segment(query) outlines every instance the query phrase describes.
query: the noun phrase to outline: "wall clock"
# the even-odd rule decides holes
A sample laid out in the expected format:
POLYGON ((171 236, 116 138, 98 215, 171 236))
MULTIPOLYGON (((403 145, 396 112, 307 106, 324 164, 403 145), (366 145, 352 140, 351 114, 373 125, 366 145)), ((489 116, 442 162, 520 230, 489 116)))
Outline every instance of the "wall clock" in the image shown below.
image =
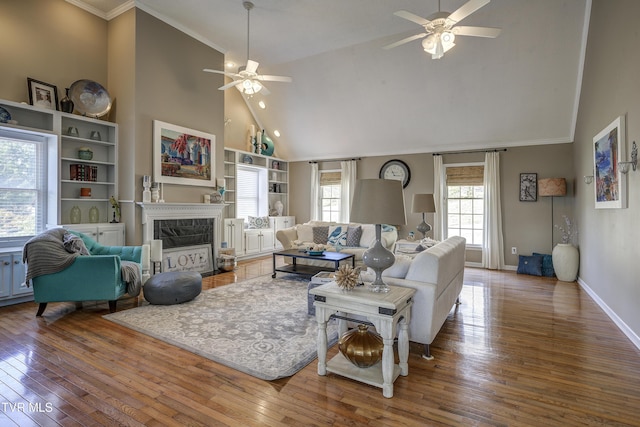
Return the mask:
POLYGON ((408 185, 411 176, 409 167, 406 163, 402 161, 397 159, 393 159, 388 161, 382 165, 379 174, 379 178, 384 179, 397 180, 401 181, 404 189, 408 185))

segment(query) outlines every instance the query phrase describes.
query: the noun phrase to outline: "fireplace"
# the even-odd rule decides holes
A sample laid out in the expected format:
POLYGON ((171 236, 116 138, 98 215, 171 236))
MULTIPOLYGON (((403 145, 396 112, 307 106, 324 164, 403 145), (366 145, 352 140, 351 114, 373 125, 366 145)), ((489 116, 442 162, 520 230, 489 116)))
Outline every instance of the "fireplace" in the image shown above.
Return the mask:
POLYGON ((218 244, 222 230, 222 214, 225 204, 193 204, 171 203, 138 203, 142 208, 143 239, 145 243, 155 239, 163 241, 163 271, 181 271, 188 270, 200 272, 203 276, 210 275, 217 269, 218 244))

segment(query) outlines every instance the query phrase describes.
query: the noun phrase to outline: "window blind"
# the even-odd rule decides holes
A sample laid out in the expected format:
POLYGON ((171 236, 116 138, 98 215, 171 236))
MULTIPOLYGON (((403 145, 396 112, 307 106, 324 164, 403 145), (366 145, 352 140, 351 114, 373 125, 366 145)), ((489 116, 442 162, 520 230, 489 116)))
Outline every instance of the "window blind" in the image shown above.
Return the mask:
POLYGON ((320 171, 320 186, 333 185, 341 185, 341 171, 334 171, 326 172, 320 171))
POLYGON ((258 216, 259 210, 259 174, 257 170, 253 168, 243 167, 238 167, 237 174, 237 184, 236 201, 237 217, 246 219, 250 216, 258 216))
POLYGON ((483 185, 484 166, 454 166, 446 168, 446 181, 447 185, 483 185))

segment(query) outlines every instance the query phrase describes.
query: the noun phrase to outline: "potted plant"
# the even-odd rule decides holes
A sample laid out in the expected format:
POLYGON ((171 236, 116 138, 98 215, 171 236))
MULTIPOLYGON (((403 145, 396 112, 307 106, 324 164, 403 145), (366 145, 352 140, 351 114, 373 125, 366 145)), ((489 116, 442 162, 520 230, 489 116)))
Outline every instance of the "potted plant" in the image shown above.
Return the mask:
POLYGON ((553 265, 557 278, 562 281, 572 282, 576 280, 579 267, 579 253, 575 244, 577 240, 577 226, 565 215, 563 215, 565 225, 554 225, 562 234, 562 243, 558 243, 553 249, 552 254, 553 265))

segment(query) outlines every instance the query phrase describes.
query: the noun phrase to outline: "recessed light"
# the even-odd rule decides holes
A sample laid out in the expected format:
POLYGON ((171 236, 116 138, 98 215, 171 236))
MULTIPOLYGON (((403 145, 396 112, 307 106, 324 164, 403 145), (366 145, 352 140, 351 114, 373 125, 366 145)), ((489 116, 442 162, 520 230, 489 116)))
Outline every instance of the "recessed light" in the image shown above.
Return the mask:
POLYGON ((227 68, 231 68, 235 67, 236 64, 235 63, 231 61, 227 61, 225 64, 225 65, 227 68))
POLYGON ((274 130, 274 134, 276 137, 280 137, 281 135, 279 131, 278 130, 274 130))
POLYGON ((265 109, 266 107, 266 106, 265 102, 261 100, 261 101, 258 102, 258 104, 261 109, 265 109))

